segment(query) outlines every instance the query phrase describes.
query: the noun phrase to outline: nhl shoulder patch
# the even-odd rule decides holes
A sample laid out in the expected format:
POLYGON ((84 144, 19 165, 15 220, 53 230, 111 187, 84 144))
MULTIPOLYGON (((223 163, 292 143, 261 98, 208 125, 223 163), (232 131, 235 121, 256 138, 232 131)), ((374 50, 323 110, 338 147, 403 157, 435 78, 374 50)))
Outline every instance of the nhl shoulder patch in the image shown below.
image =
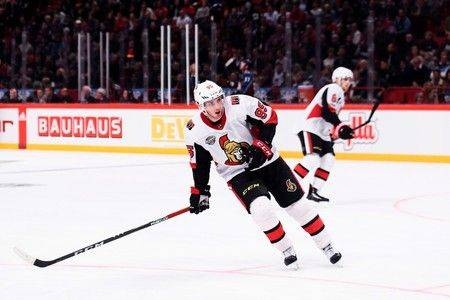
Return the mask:
POLYGON ((205 141, 205 143, 209 145, 213 145, 214 144, 216 139, 215 136, 208 136, 205 141))
POLYGON ((238 101, 240 101, 238 96, 232 96, 231 99, 231 104, 233 105, 237 105, 241 102, 238 101))
POLYGON ((195 125, 193 121, 192 120, 192 119, 188 121, 186 125, 186 128, 189 130, 191 130, 194 126, 195 125))

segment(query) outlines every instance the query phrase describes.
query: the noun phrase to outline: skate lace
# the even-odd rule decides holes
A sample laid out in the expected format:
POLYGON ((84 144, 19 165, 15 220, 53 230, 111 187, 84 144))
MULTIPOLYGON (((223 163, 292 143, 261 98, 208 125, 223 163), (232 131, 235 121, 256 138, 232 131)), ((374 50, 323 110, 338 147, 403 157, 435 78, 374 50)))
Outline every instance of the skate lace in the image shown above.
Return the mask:
POLYGON ((336 252, 330 243, 329 245, 328 245, 324 248, 323 249, 323 250, 325 254, 328 258, 331 258, 336 252))
POLYGON ((286 258, 290 256, 296 256, 296 254, 293 248, 291 247, 290 247, 285 250, 283 252, 284 257, 286 258))

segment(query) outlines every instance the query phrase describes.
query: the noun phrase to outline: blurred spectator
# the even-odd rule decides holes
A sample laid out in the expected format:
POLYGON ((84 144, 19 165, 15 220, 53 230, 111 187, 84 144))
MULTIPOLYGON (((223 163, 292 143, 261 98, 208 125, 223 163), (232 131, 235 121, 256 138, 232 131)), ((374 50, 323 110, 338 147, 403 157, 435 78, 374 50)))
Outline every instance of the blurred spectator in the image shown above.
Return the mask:
POLYGON ((440 86, 441 92, 441 102, 445 103, 450 104, 450 70, 447 70, 445 76, 441 82, 440 86))
POLYGON ((120 103, 130 103, 134 102, 132 94, 129 90, 125 89, 121 92, 121 94, 119 100, 120 103))
POLYGON ((11 70, 10 66, 0 57, 0 88, 7 85, 10 78, 9 77, 11 70))
POLYGON ((241 72, 240 80, 238 90, 239 93, 245 94, 251 96, 255 95, 254 94, 254 72, 250 70, 251 62, 247 59, 243 59, 239 64, 239 68, 241 72))
POLYGON ((429 78, 430 71, 428 69, 424 64, 424 61, 422 56, 415 56, 410 62, 410 68, 412 83, 415 86, 422 86, 429 78))
POLYGON ((389 65, 385 60, 381 60, 380 63, 377 74, 376 75, 376 81, 375 86, 378 86, 383 88, 384 89, 388 87, 390 82, 394 79, 392 79, 392 74, 389 70, 389 65))
POLYGON ((334 49, 332 48, 328 48, 327 52, 327 56, 323 61, 323 66, 328 68, 333 69, 334 67, 335 58, 334 49))
POLYGON ((229 93, 233 94, 236 94, 238 90, 239 84, 239 77, 237 73, 236 72, 232 72, 228 77, 228 81, 227 79, 226 84, 223 85, 224 87, 229 89, 232 91, 229 93))
POLYGON ((21 103, 22 101, 19 97, 18 92, 16 88, 10 88, 1 99, 3 103, 21 103))
POLYGON ((274 86, 281 87, 284 85, 285 75, 283 70, 283 66, 281 62, 276 62, 275 68, 273 74, 272 81, 272 85, 274 86))
POLYGON ((411 33, 406 33, 404 37, 405 38, 401 39, 395 46, 394 44, 392 48, 397 48, 395 52, 390 51, 395 55, 404 54, 410 53, 412 47, 414 46, 418 48, 418 46, 417 42, 414 38, 413 34, 411 33))
POLYGON ((174 18, 175 24, 180 30, 184 30, 186 24, 189 24, 189 26, 192 22, 192 20, 190 16, 186 13, 185 9, 181 9, 178 16, 174 18))
POLYGON ((431 82, 426 82, 423 86, 422 92, 417 95, 416 103, 421 104, 435 104, 439 103, 438 98, 437 86, 436 88, 431 82))
POLYGON ((99 88, 95 91, 93 99, 88 97, 88 102, 91 103, 104 103, 108 102, 106 90, 103 88, 99 88))
POLYGON ((59 94, 57 96, 60 104, 61 103, 72 103, 74 102, 72 98, 70 96, 69 91, 67 87, 63 87, 59 90, 59 94))
POLYGON ((189 67, 189 82, 191 94, 190 95, 190 100, 191 98, 193 102, 193 91, 195 87, 196 79, 195 75, 196 71, 196 67, 195 64, 191 64, 189 67))
POLYGON ((58 103, 59 101, 58 97, 54 94, 54 91, 52 87, 45 87, 44 90, 44 95, 43 97, 44 103, 58 103))
POLYGON ((394 25, 398 36, 402 36, 410 32, 411 26, 411 22, 409 18, 406 14, 404 10, 405 9, 399 9, 398 12, 396 19, 395 17, 394 25))
MULTIPOLYGON (((135 103, 143 103, 144 93, 144 91, 142 90, 132 90, 130 94, 131 94, 131 100, 135 103)), ((150 96, 150 91, 149 94, 149 99, 151 95, 150 96)))
MULTIPOLYGON (((191 18, 193 18, 194 17, 196 12, 196 8, 191 4, 191 0, 183 0, 183 5, 182 10, 184 10, 187 15, 191 18)), ((196 5, 198 5, 197 1, 195 4, 196 5)))
POLYGON ((360 45, 362 38, 362 34, 360 30, 359 30, 356 22, 355 22, 350 25, 350 33, 352 44, 356 46, 360 45))
POLYGON ((276 25, 278 20, 280 16, 279 12, 275 9, 273 7, 271 4, 268 4, 266 10, 266 11, 263 15, 264 19, 271 25, 273 26, 276 25))
POLYGON ((81 103, 85 103, 89 101, 87 99, 89 95, 90 97, 91 92, 91 88, 88 86, 86 85, 82 87, 81 90, 80 94, 79 99, 81 103))
POLYGON ((361 102, 362 101, 365 102, 369 100, 368 97, 367 93, 368 73, 368 64, 367 60, 363 59, 360 59, 354 72, 354 73, 356 85, 353 94, 354 96, 359 98, 361 102))
POLYGON ((269 90, 267 94, 267 101, 269 101, 271 103, 277 103, 281 102, 281 91, 279 86, 275 85, 273 85, 269 90))
POLYGON ((210 22, 210 9, 208 5, 208 0, 200 0, 200 6, 197 10, 195 14, 195 20, 198 25, 199 25, 200 29, 205 31, 208 30, 210 22))
POLYGON ((40 87, 36 87, 38 88, 34 89, 33 93, 28 97, 27 102, 36 103, 45 103, 45 101, 44 90, 40 87))
POLYGON ((436 67, 431 70, 430 76, 429 78, 432 85, 437 86, 438 86, 441 81, 440 71, 439 68, 436 67))
POLYGON ((400 62, 400 56, 397 48, 395 43, 393 42, 392 42, 387 45, 386 50, 384 55, 382 55, 382 59, 386 62, 388 66, 388 70, 390 73, 394 73, 398 70, 400 62))
MULTIPOLYGON (((143 87, 143 50, 141 38, 144 28, 149 30, 149 44, 150 90, 159 89, 159 29, 161 25, 172 25, 173 81, 183 72, 184 50, 181 32, 186 24, 199 23, 200 64, 199 75, 204 79, 211 77, 212 56, 211 16, 217 28, 217 79, 225 84, 233 72, 239 73, 239 63, 244 57, 251 60, 255 83, 264 88, 271 87, 273 78, 281 88, 292 81, 287 72, 291 72, 296 85, 300 82, 313 79, 315 70, 315 42, 319 38, 322 46, 321 68, 341 65, 358 71, 360 59, 367 59, 367 38, 365 24, 370 9, 375 17, 375 70, 382 78, 383 85, 389 86, 413 84, 420 85, 429 80, 429 72, 437 66, 443 78, 448 69, 448 62, 440 56, 446 56, 450 50, 450 22, 448 1, 297 1, 224 1, 218 0, 140 1, 96 1, 88 0, 82 3, 66 1, 0 1, 0 88, 15 86, 35 88, 34 82, 44 87, 77 89, 77 33, 91 32, 92 74, 98 74, 99 49, 98 32, 110 32, 110 80, 128 88, 138 89, 143 87), (286 68, 287 22, 291 25, 292 47, 292 66, 298 65, 301 71, 286 68), (315 16, 320 12, 322 16, 322 36, 316 37, 315 16), (26 70, 21 69, 21 48, 26 49, 26 70), (27 34, 27 45, 21 45, 22 33, 27 34), (278 60, 284 67, 282 74, 275 65, 278 60)), ((98 77, 93 75, 92 86, 99 86, 98 77)), ((114 100, 119 101, 120 94, 113 94, 114 100)), ((87 97, 90 92, 83 92, 82 98, 87 97)))
POLYGON ((181 73, 177 75, 174 87, 174 91, 172 94, 173 99, 172 100, 173 103, 181 103, 185 102, 186 96, 186 84, 185 75, 181 73))
POLYGON ((444 78, 447 72, 450 68, 450 61, 448 58, 448 51, 444 50, 442 50, 439 54, 437 64, 436 62, 436 67, 439 71, 441 77, 444 78))
POLYGON ((88 86, 84 86, 82 87, 81 96, 81 102, 92 103, 104 103, 108 102, 108 100, 106 94, 106 90, 103 88, 99 88, 93 93, 91 88, 88 86))
POLYGON ((352 63, 350 58, 348 54, 345 46, 340 46, 338 49, 337 56, 334 62, 334 65, 347 67, 348 68, 352 68, 352 63))
POLYGON ((437 53, 438 47, 438 45, 434 38, 434 34, 430 31, 426 31, 424 36, 424 40, 420 43, 420 52, 422 56, 428 55, 433 56, 437 53))
POLYGON ((331 83, 331 79, 332 71, 331 73, 332 68, 326 67, 324 67, 321 72, 321 75, 318 81, 318 87, 319 89, 324 86, 330 83, 331 83))
POLYGON ((66 81, 66 77, 64 68, 61 67, 57 69, 56 74, 54 80, 54 85, 56 88, 60 88, 65 85, 66 81))
POLYGON ((412 74, 410 71, 410 67, 408 63, 404 60, 402 59, 399 64, 399 69, 395 72, 392 73, 391 80, 391 85, 402 86, 408 86, 412 85, 413 80, 412 78, 412 74))

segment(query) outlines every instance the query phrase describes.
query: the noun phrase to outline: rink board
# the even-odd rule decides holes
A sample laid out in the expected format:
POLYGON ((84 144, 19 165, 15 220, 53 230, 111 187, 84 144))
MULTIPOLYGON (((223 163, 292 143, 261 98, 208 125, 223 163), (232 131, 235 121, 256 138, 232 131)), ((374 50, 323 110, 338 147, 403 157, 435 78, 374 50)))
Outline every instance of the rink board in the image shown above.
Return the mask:
MULTIPOLYGON (((194 106, 175 105, 170 108, 159 105, 123 105, 119 104, 101 105, 3 105, 0 109, 0 148, 50 150, 93 151, 142 153, 186 154, 183 131, 186 123, 196 111, 194 106)), ((355 139, 348 141, 336 140, 335 152, 338 158, 360 160, 421 161, 426 162, 450 162, 450 140, 447 135, 450 130, 450 106, 440 105, 381 105, 375 114, 371 123, 356 131, 355 139)), ((300 146, 296 133, 302 126, 305 105, 274 106, 277 112, 279 123, 274 143, 284 156, 288 158, 301 157, 300 146)), ((366 120, 371 109, 371 105, 348 105, 340 115, 340 119, 354 127, 366 120)))

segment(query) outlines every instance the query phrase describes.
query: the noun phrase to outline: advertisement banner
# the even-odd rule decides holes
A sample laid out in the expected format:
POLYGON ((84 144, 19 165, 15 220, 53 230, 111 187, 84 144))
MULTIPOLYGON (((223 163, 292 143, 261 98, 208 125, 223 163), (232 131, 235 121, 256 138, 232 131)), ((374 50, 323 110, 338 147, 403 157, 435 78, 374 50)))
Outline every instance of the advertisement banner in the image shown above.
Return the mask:
POLYGON ((18 108, 0 108, 0 148, 12 148, 10 147, 16 148, 18 147, 19 135, 19 129, 18 108))
MULTIPOLYGON (((0 147, 29 149, 127 152, 174 154, 185 153, 184 136, 184 127, 191 117, 198 110, 194 107, 178 106, 171 108, 154 105, 122 105, 116 104, 109 106, 76 105, 32 106, 19 105, 0 108, 0 147)), ((383 106, 376 111, 371 123, 355 131, 355 138, 350 140, 336 139, 334 149, 337 156, 348 159, 404 160, 421 161, 450 161, 450 140, 447 136, 450 131, 450 106, 383 106)), ((273 143, 285 157, 301 157, 301 147, 297 134, 303 127, 305 105, 274 105, 278 118, 278 125, 273 143)), ((369 117, 371 105, 349 105, 338 115, 342 121, 354 128, 363 123, 369 117)))

